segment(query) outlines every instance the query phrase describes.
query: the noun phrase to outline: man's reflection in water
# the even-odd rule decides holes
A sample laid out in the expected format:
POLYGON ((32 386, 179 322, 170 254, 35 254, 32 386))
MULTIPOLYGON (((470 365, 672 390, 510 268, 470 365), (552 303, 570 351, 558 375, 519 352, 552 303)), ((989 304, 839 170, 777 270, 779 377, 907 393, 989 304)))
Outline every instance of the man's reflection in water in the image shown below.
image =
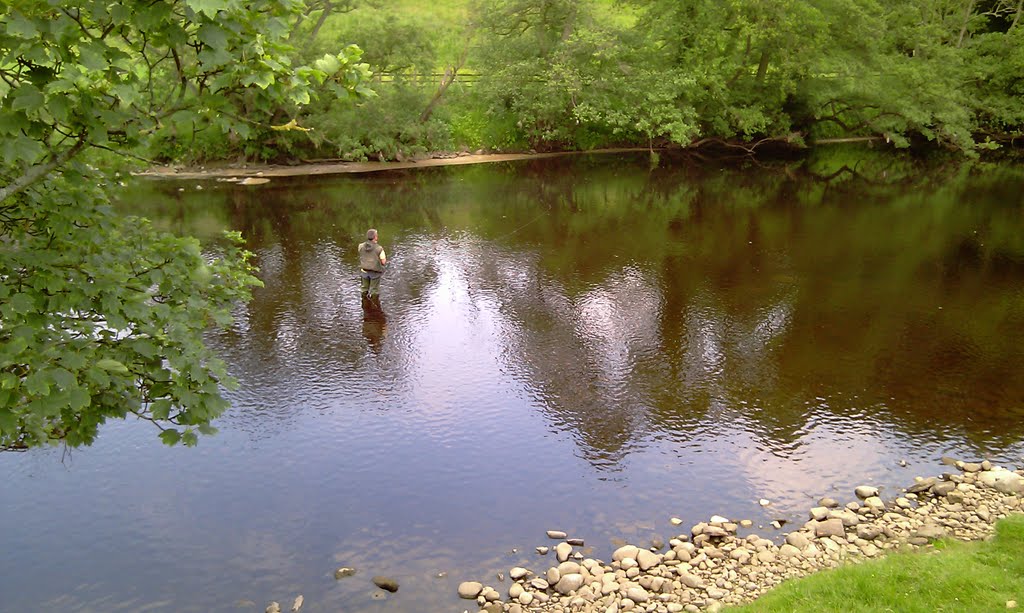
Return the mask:
POLYGON ((368 346, 377 354, 380 350, 387 327, 386 316, 380 304, 379 299, 367 298, 363 298, 362 302, 363 314, 363 334, 367 341, 368 346))

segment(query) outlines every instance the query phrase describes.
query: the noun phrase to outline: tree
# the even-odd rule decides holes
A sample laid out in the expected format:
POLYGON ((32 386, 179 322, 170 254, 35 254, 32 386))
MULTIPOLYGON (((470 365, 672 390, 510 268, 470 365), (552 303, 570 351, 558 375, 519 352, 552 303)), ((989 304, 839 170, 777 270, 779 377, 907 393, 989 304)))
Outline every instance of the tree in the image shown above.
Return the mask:
POLYGON ((0 449, 20 449, 60 441, 73 445, 92 443, 106 418, 134 415, 158 425, 163 442, 193 444, 227 405, 221 391, 233 383, 222 364, 202 343, 208 325, 229 326, 233 306, 259 284, 237 234, 228 235, 216 250, 204 252, 197 241, 157 232, 145 220, 119 217, 106 204, 117 179, 109 168, 111 153, 130 154, 168 124, 202 122, 223 132, 244 135, 282 109, 292 113, 319 95, 355 97, 371 94, 364 83, 369 74, 355 46, 319 59, 311 66, 291 66, 285 40, 301 5, 291 0, 166 0, 114 3, 84 2, 76 6, 42 0, 12 0, 0 12, 0 234, 0 449))

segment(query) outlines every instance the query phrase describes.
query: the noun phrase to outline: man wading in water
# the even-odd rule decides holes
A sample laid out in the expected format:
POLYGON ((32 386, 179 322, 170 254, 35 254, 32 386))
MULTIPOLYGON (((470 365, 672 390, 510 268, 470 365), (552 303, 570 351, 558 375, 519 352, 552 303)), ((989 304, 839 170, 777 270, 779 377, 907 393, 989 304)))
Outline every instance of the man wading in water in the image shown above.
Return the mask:
POLYGON ((366 242, 360 243, 358 248, 361 272, 361 296, 363 305, 380 307, 379 289, 381 277, 384 273, 387 260, 384 250, 378 243, 378 233, 376 229, 368 229, 366 242))

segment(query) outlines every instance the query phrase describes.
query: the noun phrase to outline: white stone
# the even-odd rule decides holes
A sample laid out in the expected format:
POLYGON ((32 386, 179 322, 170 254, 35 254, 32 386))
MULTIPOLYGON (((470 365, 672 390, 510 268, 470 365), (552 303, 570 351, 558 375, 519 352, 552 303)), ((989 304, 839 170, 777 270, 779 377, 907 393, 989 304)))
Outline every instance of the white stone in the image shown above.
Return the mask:
POLYGON ((481 583, 473 581, 459 583, 458 590, 459 598, 468 599, 474 599, 481 593, 483 586, 481 583))

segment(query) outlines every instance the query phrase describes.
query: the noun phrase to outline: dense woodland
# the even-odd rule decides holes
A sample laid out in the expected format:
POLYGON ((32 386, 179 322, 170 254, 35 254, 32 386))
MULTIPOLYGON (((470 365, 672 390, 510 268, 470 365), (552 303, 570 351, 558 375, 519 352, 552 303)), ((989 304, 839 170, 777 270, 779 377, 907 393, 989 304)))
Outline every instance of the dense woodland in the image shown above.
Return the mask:
POLYGON ((457 0, 442 2, 359 0, 309 0, 287 34, 298 58, 307 61, 355 42, 362 50, 376 97, 360 105, 328 97, 303 107, 277 108, 272 124, 294 120, 307 131, 275 132, 257 123, 244 133, 224 132, 207 123, 166 126, 159 146, 147 154, 167 161, 223 157, 226 144, 238 157, 269 159, 394 159, 438 150, 583 150, 612 146, 690 147, 725 142, 752 148, 771 142, 797 147, 828 140, 875 136, 898 147, 921 145, 971 152, 1013 142, 1024 127, 1024 25, 1022 0, 582 0, 457 0))
POLYGON ((89 444, 105 419, 133 416, 153 422, 163 442, 193 444, 226 405, 221 392, 232 380, 201 339, 207 327, 230 325, 232 308, 260 284, 237 232, 213 248, 156 230, 146 220, 119 216, 107 204, 128 169, 156 161, 364 159, 400 159, 433 151, 589 149, 611 146, 695 148, 712 143, 750 154, 768 143, 800 148, 818 142, 872 137, 898 147, 947 150, 967 159, 986 149, 1014 147, 1024 125, 1024 0, 456 0, 429 3, 410 0, 141 0, 109 1, 9 0, 0 9, 0 451, 54 443, 89 444))

